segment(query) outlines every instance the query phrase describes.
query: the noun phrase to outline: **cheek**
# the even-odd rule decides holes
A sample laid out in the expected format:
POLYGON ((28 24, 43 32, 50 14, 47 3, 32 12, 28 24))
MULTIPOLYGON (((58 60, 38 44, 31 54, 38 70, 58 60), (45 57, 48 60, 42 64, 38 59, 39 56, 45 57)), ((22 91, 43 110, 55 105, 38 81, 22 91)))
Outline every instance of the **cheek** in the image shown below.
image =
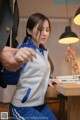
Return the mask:
POLYGON ((49 38, 50 34, 48 32, 46 35, 46 40, 49 38))
POLYGON ((36 34, 35 30, 32 34, 32 38, 35 39, 36 38, 36 34))
POLYGON ((49 32, 47 35, 47 38, 49 38, 50 34, 49 32))

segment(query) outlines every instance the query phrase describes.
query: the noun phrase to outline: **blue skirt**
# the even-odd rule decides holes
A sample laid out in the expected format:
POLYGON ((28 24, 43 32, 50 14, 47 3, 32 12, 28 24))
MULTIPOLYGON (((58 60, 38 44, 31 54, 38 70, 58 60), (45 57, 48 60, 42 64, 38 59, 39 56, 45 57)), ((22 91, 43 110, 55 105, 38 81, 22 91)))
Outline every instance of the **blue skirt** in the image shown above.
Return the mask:
POLYGON ((17 107, 11 104, 10 107, 10 113, 12 117, 12 119, 10 120, 58 120, 56 118, 48 107, 49 106, 47 106, 44 104, 40 106, 34 107, 17 107))

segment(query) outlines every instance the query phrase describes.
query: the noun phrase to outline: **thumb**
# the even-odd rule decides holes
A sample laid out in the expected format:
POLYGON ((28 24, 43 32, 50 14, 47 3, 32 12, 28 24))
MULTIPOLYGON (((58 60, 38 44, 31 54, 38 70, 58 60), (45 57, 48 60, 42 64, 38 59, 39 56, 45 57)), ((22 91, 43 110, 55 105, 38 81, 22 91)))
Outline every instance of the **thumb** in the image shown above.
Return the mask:
POLYGON ((52 87, 53 88, 54 88, 53 83, 52 85, 51 81, 49 81, 48 85, 52 87))
POLYGON ((14 55, 20 50, 16 48, 12 48, 11 51, 14 55))

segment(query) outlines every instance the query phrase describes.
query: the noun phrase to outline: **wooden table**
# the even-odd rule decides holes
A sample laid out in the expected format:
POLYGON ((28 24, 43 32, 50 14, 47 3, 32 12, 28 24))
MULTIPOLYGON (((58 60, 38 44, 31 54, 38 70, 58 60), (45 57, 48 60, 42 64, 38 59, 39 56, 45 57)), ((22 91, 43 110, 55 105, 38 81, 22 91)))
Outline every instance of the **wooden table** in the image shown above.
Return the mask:
POLYGON ((54 88, 59 92, 66 96, 68 96, 68 120, 80 120, 80 84, 72 83, 64 83, 60 85, 55 85, 55 87, 54 88))

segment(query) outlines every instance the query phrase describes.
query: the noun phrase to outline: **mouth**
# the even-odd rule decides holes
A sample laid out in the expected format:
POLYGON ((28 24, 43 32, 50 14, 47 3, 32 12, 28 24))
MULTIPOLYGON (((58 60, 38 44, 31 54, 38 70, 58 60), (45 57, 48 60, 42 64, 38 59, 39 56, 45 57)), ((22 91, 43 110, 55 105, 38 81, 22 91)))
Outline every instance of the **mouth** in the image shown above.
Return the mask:
POLYGON ((40 39, 45 40, 47 38, 42 38, 40 39))

